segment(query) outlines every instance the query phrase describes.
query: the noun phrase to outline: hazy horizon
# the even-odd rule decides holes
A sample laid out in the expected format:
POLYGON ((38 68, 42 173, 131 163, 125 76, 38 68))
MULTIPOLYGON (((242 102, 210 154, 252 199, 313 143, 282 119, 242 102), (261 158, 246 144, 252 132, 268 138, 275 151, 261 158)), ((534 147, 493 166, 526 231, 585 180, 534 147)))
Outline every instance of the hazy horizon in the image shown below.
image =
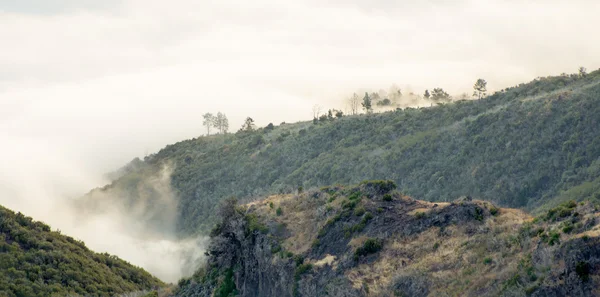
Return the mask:
MULTIPOLYGON (((119 168, 131 159, 155 152, 167 144, 205 134, 201 114, 222 111, 230 118, 230 131, 236 131, 247 116, 253 117, 259 126, 312 119, 312 105, 318 104, 325 108, 344 108, 343 100, 359 89, 380 90, 396 84, 406 92, 422 93, 424 89, 441 87, 453 95, 471 91, 476 78, 486 78, 491 92, 542 76, 576 72, 580 65, 592 70, 600 68, 600 42, 592 39, 600 21, 595 17, 600 5, 597 1, 457 1, 450 4, 445 1, 332 1, 328 3, 312 0, 288 2, 265 0, 253 1, 159 1, 125 0, 121 1, 33 0, 12 1, 0 0, 0 37, 3 41, 0 58, 0 141, 5 144, 1 150, 0 203, 68 231, 70 221, 48 212, 66 197, 73 198, 106 183, 102 174, 119 168)), ((80 232, 79 236, 93 248, 126 257, 133 252, 104 246, 80 232)), ((102 236, 115 230, 109 229, 91 235, 102 236)), ((149 251, 148 260, 155 257, 154 251, 149 251)))

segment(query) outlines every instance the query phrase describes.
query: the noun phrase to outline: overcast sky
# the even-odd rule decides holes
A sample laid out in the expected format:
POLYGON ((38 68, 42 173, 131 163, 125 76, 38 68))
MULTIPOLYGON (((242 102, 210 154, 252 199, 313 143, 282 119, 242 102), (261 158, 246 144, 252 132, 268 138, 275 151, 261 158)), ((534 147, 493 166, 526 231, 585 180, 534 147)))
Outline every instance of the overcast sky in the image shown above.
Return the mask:
POLYGON ((592 70, 600 67, 600 41, 598 37, 600 2, 595 0, 420 1, 362 0, 341 1, 303 0, 205 1, 109 0, 0 0, 0 174, 0 204, 43 216, 43 210, 35 211, 29 209, 43 197, 78 194, 102 183, 101 174, 119 167, 136 156, 142 157, 176 141, 198 136, 204 132, 201 115, 206 112, 224 111, 229 117, 231 130, 236 131, 246 116, 252 116, 260 126, 311 119, 311 106, 318 103, 326 108, 343 108, 342 99, 356 90, 364 88, 376 90, 395 84, 420 94, 425 88, 442 87, 453 94, 469 91, 477 77, 487 78, 489 89, 496 90, 541 76, 575 72, 580 65, 592 70))

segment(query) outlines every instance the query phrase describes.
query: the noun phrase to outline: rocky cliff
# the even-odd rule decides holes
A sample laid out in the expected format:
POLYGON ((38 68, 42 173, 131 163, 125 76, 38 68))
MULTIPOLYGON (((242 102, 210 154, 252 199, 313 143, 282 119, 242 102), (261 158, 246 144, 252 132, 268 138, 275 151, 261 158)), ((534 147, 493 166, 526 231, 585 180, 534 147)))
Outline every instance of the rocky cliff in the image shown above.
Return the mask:
POLYGON ((490 203, 464 197, 449 203, 434 203, 415 200, 395 191, 395 184, 387 181, 369 181, 350 187, 329 187, 310 192, 275 196, 244 205, 237 205, 234 200, 228 200, 221 209, 222 222, 212 231, 207 263, 192 278, 181 281, 175 296, 457 296, 588 296, 598 294, 600 265, 600 230, 596 225, 598 210, 588 203, 578 204, 571 202, 550 210, 544 215, 534 218, 519 210, 498 208, 490 203))

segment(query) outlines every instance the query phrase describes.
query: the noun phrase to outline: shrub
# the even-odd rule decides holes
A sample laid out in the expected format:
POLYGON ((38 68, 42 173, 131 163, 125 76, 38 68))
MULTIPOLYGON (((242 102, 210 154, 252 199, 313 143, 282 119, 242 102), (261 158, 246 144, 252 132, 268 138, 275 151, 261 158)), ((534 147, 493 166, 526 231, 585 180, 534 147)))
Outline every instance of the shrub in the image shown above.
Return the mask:
POLYGON ((499 213, 499 209, 497 207, 493 206, 492 206, 489 211, 491 212, 489 213, 493 216, 495 216, 499 213))
POLYGON ((365 211, 364 207, 359 207, 354 210, 354 215, 357 216, 362 216, 365 212, 365 211))
POLYGON ((423 212, 416 212, 415 215, 417 219, 421 219, 425 217, 425 213, 423 212))
POLYGON ((361 184, 367 191, 374 192, 374 194, 381 195, 388 193, 393 190, 394 190, 398 187, 396 185, 393 181, 389 180, 369 180, 367 181, 363 181, 361 184))
POLYGON ((389 194, 385 194, 382 199, 384 200, 382 201, 393 201, 393 199, 392 195, 388 193, 389 194))
POLYGON ((263 224, 255 214, 250 214, 246 216, 247 226, 247 230, 250 235, 256 231, 262 232, 260 233, 266 234, 269 230, 267 226, 263 224))
POLYGON ((492 263, 492 259, 488 257, 487 259, 486 257, 483 261, 484 264, 488 265, 492 263))
POLYGON ((361 256, 365 256, 376 253, 382 249, 383 245, 382 241, 383 240, 370 238, 365 241, 361 247, 357 248, 356 252, 355 250, 354 256, 355 260, 358 260, 361 256))
POLYGON ((278 207, 276 210, 276 214, 277 216, 281 216, 282 215, 282 211, 281 207, 278 207))

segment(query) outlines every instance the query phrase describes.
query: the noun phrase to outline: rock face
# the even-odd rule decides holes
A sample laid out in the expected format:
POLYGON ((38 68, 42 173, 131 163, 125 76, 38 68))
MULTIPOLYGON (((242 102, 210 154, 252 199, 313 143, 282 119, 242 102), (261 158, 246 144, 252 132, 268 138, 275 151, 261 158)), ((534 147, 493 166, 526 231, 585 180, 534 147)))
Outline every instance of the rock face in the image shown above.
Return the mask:
POLYGON ((333 187, 296 195, 273 196, 241 207, 230 200, 221 209, 222 222, 213 230, 207 264, 190 279, 182 280, 174 296, 340 296, 590 296, 598 294, 600 258, 600 230, 595 225, 598 214, 590 205, 564 205, 536 219, 518 210, 498 208, 489 203, 470 199, 459 199, 451 203, 432 203, 414 200, 394 191, 395 186, 382 181, 374 181, 347 188, 333 187))

